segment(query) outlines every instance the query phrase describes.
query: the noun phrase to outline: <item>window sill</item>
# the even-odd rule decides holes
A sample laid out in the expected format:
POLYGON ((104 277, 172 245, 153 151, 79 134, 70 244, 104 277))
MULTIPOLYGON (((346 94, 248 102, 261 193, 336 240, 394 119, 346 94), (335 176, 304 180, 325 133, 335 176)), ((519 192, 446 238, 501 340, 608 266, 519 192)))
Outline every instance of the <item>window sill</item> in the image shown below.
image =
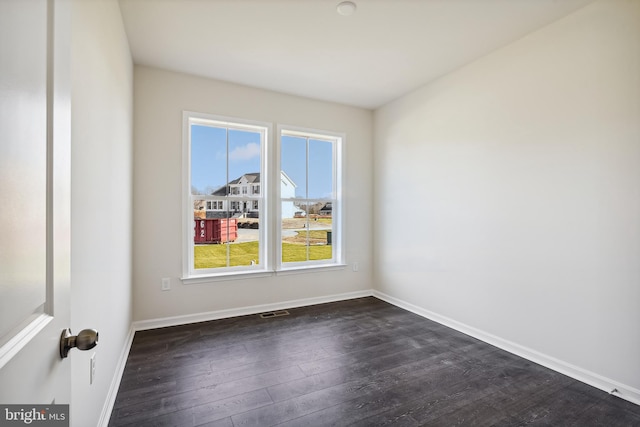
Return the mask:
POLYGON ((276 275, 276 276, 298 274, 305 274, 326 271, 344 270, 348 265, 345 264, 333 264, 329 265, 322 265, 298 267, 293 267, 275 271, 251 271, 233 272, 210 275, 194 276, 181 278, 182 283, 186 285, 191 285, 204 284, 214 282, 234 280, 249 279, 269 277, 276 275))
POLYGON ((192 285, 203 284, 213 282, 245 279, 252 278, 257 278, 270 277, 274 275, 274 271, 259 270, 261 271, 246 271, 222 273, 213 275, 206 275, 185 277, 181 278, 182 283, 186 285, 192 285))

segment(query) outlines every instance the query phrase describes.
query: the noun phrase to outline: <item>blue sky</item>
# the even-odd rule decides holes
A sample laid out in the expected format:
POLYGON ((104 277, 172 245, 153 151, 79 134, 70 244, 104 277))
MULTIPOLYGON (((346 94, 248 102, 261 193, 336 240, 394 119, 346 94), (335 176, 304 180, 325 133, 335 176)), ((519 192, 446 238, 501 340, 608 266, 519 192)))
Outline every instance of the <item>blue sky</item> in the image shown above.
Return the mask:
POLYGON ((260 134, 255 132, 229 130, 229 156, 227 165, 226 129, 206 126, 192 125, 191 158, 192 185, 200 191, 216 190, 229 182, 247 173, 260 172, 260 134))
MULTIPOLYGON (((260 133, 248 131, 229 130, 229 152, 227 169, 226 129, 192 124, 191 133, 191 183, 200 191, 213 191, 225 185, 225 183, 238 178, 244 174, 260 171, 260 133)), ((309 165, 307 174, 306 159, 307 144, 305 138, 282 136, 282 150, 281 167, 297 186, 296 197, 319 198, 330 198, 332 189, 332 143, 327 141, 309 140, 309 165), (308 175, 308 195, 304 194, 307 188, 306 181, 308 175)))

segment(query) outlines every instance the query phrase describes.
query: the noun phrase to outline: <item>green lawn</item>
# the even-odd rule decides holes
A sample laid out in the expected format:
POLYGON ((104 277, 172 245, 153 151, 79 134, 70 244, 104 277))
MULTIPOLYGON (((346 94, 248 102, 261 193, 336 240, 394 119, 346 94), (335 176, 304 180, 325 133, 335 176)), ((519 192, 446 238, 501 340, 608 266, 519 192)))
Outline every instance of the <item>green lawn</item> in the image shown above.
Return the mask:
POLYGON ((283 262, 292 262, 307 261, 307 247, 309 250, 309 260, 332 259, 332 246, 328 245, 312 245, 308 246, 304 245, 288 243, 283 243, 282 248, 282 252, 283 262))
MULTIPOLYGON (((194 246, 195 269, 224 267, 227 266, 227 247, 229 250, 229 266, 251 265, 252 260, 259 264, 259 250, 258 241, 241 243, 201 245, 194 246)), ((309 250, 309 260, 332 259, 332 246, 328 245, 309 245, 288 243, 284 242, 282 248, 283 262, 297 262, 307 260, 307 247, 309 250)), ((326 230, 323 237, 326 239, 326 230)), ((313 230, 311 233, 316 234, 313 230)))
POLYGON ((252 242, 234 243, 229 245, 223 244, 197 245, 194 248, 195 269, 208 268, 227 267, 227 247, 229 250, 229 266, 251 265, 251 262, 259 263, 259 246, 257 241, 252 242))

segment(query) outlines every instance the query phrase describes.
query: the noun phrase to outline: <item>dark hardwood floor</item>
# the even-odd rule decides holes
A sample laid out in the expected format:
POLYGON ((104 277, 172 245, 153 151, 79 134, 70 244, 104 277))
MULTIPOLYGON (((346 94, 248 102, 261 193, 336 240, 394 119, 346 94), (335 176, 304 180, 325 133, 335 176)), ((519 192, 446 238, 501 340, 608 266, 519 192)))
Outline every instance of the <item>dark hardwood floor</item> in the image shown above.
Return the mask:
POLYGON ((110 421, 110 426, 346 426, 420 426, 486 425, 507 426, 529 425, 576 426, 640 426, 640 407, 448 328, 371 297, 288 310, 290 315, 265 319, 255 315, 146 331, 136 333, 110 421))

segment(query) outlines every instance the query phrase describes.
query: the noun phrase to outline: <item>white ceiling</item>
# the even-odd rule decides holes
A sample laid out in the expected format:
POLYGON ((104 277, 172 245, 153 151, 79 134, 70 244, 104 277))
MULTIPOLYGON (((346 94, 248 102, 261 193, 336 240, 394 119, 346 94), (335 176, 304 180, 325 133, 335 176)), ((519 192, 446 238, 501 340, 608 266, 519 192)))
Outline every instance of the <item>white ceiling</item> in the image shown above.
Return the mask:
POLYGON ((120 0, 121 10, 135 63, 198 75, 271 90, 367 108, 376 108, 498 48, 507 44, 584 6, 594 0, 355 0, 358 9, 352 17, 338 15, 336 7, 340 0, 120 0))

